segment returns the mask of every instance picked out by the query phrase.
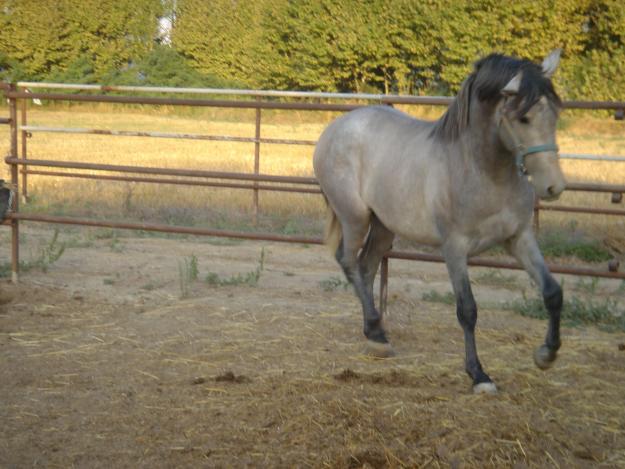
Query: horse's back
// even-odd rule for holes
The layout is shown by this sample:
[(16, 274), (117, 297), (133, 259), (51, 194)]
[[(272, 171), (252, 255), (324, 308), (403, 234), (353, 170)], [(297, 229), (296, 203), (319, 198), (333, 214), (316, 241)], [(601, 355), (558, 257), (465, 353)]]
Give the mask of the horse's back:
[(324, 180), (332, 174), (336, 174), (336, 169), (357, 171), (377, 165), (377, 160), (389, 160), (387, 155), (391, 154), (399, 159), (402, 153), (411, 146), (410, 141), (424, 133), (423, 129), (428, 123), (413, 118), (388, 106), (374, 106), (357, 109), (340, 117), (331, 123), (324, 131), (320, 137), (316, 147), (313, 162), (315, 173), (323, 186)]
[[(379, 136), (386, 134), (393, 134), (399, 131), (409, 132), (422, 122), (388, 106), (370, 106), (356, 109), (334, 120), (324, 131), (320, 137), (317, 147), (322, 148), (333, 139), (338, 139), (345, 143), (364, 143), (369, 144), (379, 140)], [(322, 151), (328, 151), (325, 147)]]
[(342, 116), (329, 125), (319, 139), (313, 160), (315, 172), (324, 193), (335, 210), (339, 212), (339, 217), (364, 216), (372, 211), (393, 232), (403, 234), (414, 230), (414, 223), (421, 225), (424, 242), (434, 242), (435, 230), (430, 211), (424, 210), (429, 203), (425, 193), (434, 189), (428, 188), (427, 177), (439, 168), (440, 159), (435, 154), (429, 134), (431, 123), (418, 120), (387, 106), (376, 106), (358, 109)]

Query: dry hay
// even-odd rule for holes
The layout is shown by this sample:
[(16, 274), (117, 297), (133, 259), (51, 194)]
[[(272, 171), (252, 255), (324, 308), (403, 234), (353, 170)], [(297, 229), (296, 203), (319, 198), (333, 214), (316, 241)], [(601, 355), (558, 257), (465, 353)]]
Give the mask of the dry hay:
[(272, 289), (241, 287), (214, 288), (205, 297), (154, 305), (118, 305), (53, 288), (1, 285), (14, 299), (0, 312), (1, 392), (0, 466), (95, 467), (342, 467), (622, 467), (625, 463), (625, 411), (622, 384), (625, 377), (624, 335), (602, 333), (592, 329), (565, 329), (562, 356), (551, 371), (536, 370), (530, 355), (544, 333), (545, 323), (497, 311), (481, 310), (478, 339), (482, 360), (501, 390), (497, 396), (473, 395), (462, 367), (463, 337), (450, 306), (395, 299), (386, 322), (398, 353), (393, 359), (373, 360), (361, 354), (360, 319), (350, 292), (288, 291), (278, 295)]

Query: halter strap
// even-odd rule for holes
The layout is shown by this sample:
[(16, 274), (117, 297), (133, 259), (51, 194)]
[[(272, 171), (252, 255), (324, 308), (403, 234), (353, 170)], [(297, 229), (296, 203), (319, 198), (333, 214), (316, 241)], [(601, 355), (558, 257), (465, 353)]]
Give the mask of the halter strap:
[(524, 163), (525, 156), (536, 153), (547, 151), (553, 151), (557, 152), (559, 149), (558, 145), (554, 144), (545, 144), (528, 147), (526, 147), (520, 143), (515, 149), (515, 159), (516, 165), (519, 170), (522, 174), (527, 174), (527, 170)]
[(508, 118), (504, 115), (501, 120), (501, 123), (509, 135), (514, 148), (516, 166), (521, 174), (527, 174), (527, 170), (525, 166), (524, 161), (526, 156), (532, 154), (547, 151), (553, 151), (557, 152), (560, 148), (555, 143), (543, 144), (527, 147), (521, 143), (519, 141), (509, 122)]

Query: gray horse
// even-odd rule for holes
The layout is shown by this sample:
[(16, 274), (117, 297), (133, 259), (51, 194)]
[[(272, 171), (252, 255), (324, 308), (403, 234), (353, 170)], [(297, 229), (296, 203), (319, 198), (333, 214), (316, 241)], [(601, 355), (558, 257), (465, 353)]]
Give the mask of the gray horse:
[(456, 298), (458, 319), (464, 331), (467, 372), (472, 379), (474, 392), (496, 392), (496, 387), (482, 367), (478, 358), (474, 333), (477, 317), (477, 310), (468, 274), (467, 259), (501, 242), (516, 258), (540, 288), (550, 317), (545, 343), (536, 350), (533, 360), (542, 369), (549, 367), (555, 359), (560, 345), (559, 327), (562, 304), (562, 290), (548, 270), (535, 240), (531, 223), (535, 196), (549, 200), (557, 198), (566, 186), (559, 164), (556, 139), (556, 122), (562, 105), (550, 80), (560, 61), (560, 50), (555, 50), (539, 65), (525, 60), (494, 54), (478, 61), (445, 114), (436, 122), (421, 121), (386, 106), (360, 108), (342, 116), (330, 124), (320, 137), (314, 153), (314, 170), (330, 209), (325, 238), (363, 305), (364, 330), (371, 352), (379, 356), (391, 356), (392, 350), (373, 300), (373, 282), (382, 257), (391, 247), (395, 235), (440, 248), (444, 257)]

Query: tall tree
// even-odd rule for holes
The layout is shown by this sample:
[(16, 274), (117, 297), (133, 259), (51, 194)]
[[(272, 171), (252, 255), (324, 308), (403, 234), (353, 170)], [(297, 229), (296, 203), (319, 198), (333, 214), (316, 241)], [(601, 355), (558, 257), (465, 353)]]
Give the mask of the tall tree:
[(86, 61), (92, 64), (97, 79), (112, 70), (121, 67), (151, 51), (157, 33), (158, 21), (162, 8), (160, 0), (3, 0), (0, 12), (0, 49), (8, 58), (18, 61), (30, 77), (42, 78), (51, 73), (66, 69), (77, 61)]
[(72, 60), (72, 40), (73, 26), (71, 22), (63, 13), (66, 8), (64, 0), (59, 2), (30, 0), (4, 0), (0, 12), (0, 50), (9, 58), (21, 64), (24, 72), (28, 75), (36, 77), (43, 76), (52, 69), (67, 63)]
[(264, 27), (264, 53), (259, 55), (272, 57), (268, 64), (277, 63), (278, 67), (270, 67), (264, 75), (266, 85), (270, 86), (349, 91), (357, 91), (373, 87), (387, 91), (394, 90), (413, 91), (418, 79), (426, 80), (431, 76), (427, 70), (431, 64), (432, 50), (435, 46), (427, 22), (427, 9), (417, 2), (406, 0), (344, 0), (340, 2), (329, 0), (301, 0), (288, 4), (265, 18)]
[[(556, 79), (561, 94), (567, 98), (624, 99), (625, 79), (621, 66), (625, 61), (625, 3), (621, 0), (549, 0), (502, 2), (495, 0), (179, 0), (0, 0), (0, 73), (1, 77), (111, 82), (146, 76), (144, 70), (150, 70), (150, 79), (160, 79), (175, 83), (208, 83), (213, 75), (212, 83), (236, 83), (250, 87), (336, 91), (358, 91), (449, 94), (457, 90), (476, 58), (495, 51), (539, 60), (554, 47), (564, 47), (563, 63)], [(155, 43), (163, 42), (158, 20), (165, 16), (173, 23), (171, 50), (155, 48)], [(179, 69), (160, 73), (162, 67)]]
[(625, 3), (619, 0), (585, 0), (583, 4), (584, 22), (583, 27), (579, 36), (582, 49), (579, 55), (573, 58), (563, 72), (560, 81), (569, 97), (599, 100), (623, 100), (625, 96), (625, 75), (622, 68), (625, 63)]
[(194, 67), (206, 74), (211, 74), (229, 81), (239, 80), (258, 87), (259, 81), (255, 71), (258, 59), (252, 55), (254, 47), (261, 40), (262, 32), (260, 25), (263, 15), (287, 0), (257, 0), (252, 2), (231, 0), (178, 0), (177, 5), (176, 18), (172, 34), (172, 45), (189, 60)]
[(544, 0), (536, 2), (500, 2), (496, 0), (442, 0), (432, 12), (433, 27), (439, 34), (438, 66), (436, 70), (441, 93), (455, 92), (470, 71), (472, 63), (480, 57), (492, 52), (499, 52), (539, 60), (555, 47), (563, 47), (565, 51), (565, 62), (580, 51), (579, 35), (584, 19), (579, 3), (563, 0)]

